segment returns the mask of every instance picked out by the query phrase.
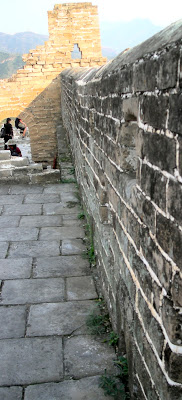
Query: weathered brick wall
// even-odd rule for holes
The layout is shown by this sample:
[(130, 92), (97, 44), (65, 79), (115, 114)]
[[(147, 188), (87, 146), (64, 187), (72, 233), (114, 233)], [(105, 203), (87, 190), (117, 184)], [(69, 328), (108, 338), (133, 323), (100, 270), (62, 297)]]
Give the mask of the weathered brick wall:
[[(107, 60), (102, 57), (101, 48), (100, 32), (97, 6), (93, 6), (92, 3), (55, 4), (53, 11), (48, 12), (49, 39), (43, 46), (38, 46), (22, 57), (27, 64), (9, 79), (0, 80), (0, 121), (8, 117), (16, 117), (20, 116), (28, 125), (30, 133), (32, 156), (34, 161), (42, 161), (52, 163), (57, 149), (56, 128), (60, 121), (60, 72), (66, 68), (71, 67), (81, 67), (97, 65), (103, 65)], [(72, 53), (75, 44), (77, 44), (81, 52), (81, 59), (72, 59)]]
[(98, 268), (104, 294), (107, 300), (114, 327), (125, 340), (131, 379), (130, 386), (133, 399), (162, 400), (182, 399), (182, 290), (181, 270), (182, 266), (182, 116), (182, 20), (138, 46), (120, 55), (106, 66), (85, 71), (71, 70), (64, 71), (61, 75), (62, 113), (64, 125), (68, 133), (75, 161), (77, 178), (80, 185), (84, 202), (94, 222), (94, 234)]

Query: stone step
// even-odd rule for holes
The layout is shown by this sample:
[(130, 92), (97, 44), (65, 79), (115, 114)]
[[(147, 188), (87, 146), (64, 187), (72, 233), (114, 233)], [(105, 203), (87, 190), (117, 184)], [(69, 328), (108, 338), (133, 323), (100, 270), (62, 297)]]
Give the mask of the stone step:
[(0, 160), (7, 160), (11, 158), (11, 152), (8, 150), (0, 150)]
[(2, 169), (14, 167), (20, 167), (29, 165), (29, 161), (27, 157), (18, 157), (12, 156), (10, 159), (6, 160), (0, 160), (0, 169)]
[(47, 170), (43, 171), (42, 169), (42, 165), (40, 164), (39, 163), (37, 168), (37, 164), (33, 164), (26, 167), (18, 168), (12, 168), (0, 169), (0, 182), (7, 183), (37, 184), (46, 183), (59, 183), (60, 181), (60, 170)]
[(41, 173), (35, 173), (30, 177), (31, 179), (31, 183), (34, 184), (51, 183), (59, 183), (61, 178), (60, 170), (56, 169), (51, 169), (49, 170), (45, 170)]

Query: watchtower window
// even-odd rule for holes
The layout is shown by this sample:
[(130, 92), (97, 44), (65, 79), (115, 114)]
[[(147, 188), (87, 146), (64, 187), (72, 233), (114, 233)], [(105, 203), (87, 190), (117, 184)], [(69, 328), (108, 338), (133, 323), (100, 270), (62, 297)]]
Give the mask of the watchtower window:
[(80, 59), (82, 58), (82, 54), (78, 46), (78, 44), (74, 44), (74, 48), (72, 52), (71, 53), (71, 58), (74, 59)]

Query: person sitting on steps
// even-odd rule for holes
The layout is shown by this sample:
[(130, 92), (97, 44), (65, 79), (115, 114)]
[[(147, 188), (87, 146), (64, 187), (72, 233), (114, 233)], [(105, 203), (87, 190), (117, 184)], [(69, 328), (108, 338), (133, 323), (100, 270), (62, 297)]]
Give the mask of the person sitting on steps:
[(20, 133), (22, 136), (22, 138), (24, 138), (27, 130), (27, 126), (21, 119), (17, 118), (16, 117), (15, 123), (15, 127), (18, 129), (20, 129)]

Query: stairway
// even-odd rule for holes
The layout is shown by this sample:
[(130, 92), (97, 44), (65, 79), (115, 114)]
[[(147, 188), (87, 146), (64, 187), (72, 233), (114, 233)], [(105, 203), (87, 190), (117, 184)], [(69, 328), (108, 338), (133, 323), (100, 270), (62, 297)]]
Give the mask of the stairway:
[(60, 182), (60, 170), (56, 169), (48, 169), (44, 170), (42, 164), (38, 163), (30, 162), (27, 157), (21, 157), (11, 156), (11, 152), (8, 150), (4, 150), (4, 140), (0, 138), (0, 182), (5, 183), (23, 183), (32, 184), (55, 183)]

